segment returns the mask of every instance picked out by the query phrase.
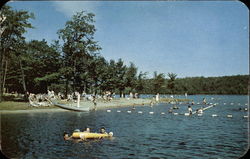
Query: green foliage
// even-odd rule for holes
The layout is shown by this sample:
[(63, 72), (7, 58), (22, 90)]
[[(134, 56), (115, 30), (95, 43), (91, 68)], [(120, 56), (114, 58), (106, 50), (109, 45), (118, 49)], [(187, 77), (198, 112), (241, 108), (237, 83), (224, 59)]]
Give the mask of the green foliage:
[[(7, 71), (8, 61), (10, 61), (13, 56), (13, 54), (16, 56), (20, 56), (20, 55), (22, 51), (23, 44), (25, 43), (25, 39), (23, 35), (26, 31), (27, 28), (33, 28), (31, 24), (28, 19), (33, 18), (34, 20), (34, 14), (27, 12), (29, 11), (25, 11), (19, 10), (21, 11), (14, 10), (9, 6), (8, 5), (4, 5), (1, 9), (0, 13), (0, 17), (6, 17), (5, 21), (1, 22), (0, 24), (0, 28), (5, 30), (1, 30), (0, 41), (0, 53), (1, 51), (0, 58), (0, 102), (2, 99), (4, 83), (5, 85), (5, 79)], [(25, 83), (24, 79), (23, 70), (22, 71), (22, 80), (25, 91)], [(18, 59), (21, 68), (22, 64), (22, 63), (21, 59)]]
[[(125, 76), (125, 86), (129, 88), (128, 90), (132, 91), (133, 92), (137, 91), (135, 90), (136, 86), (137, 76), (137, 69), (134, 63), (131, 62), (129, 66), (126, 71)], [(125, 92), (128, 93), (130, 92)]]
[(159, 93), (163, 93), (165, 88), (165, 75), (163, 73), (157, 74), (156, 70), (154, 73), (154, 78), (152, 79), (153, 85), (153, 89), (152, 91), (154, 94)]
[(177, 74), (173, 73), (168, 73), (168, 75), (169, 79), (167, 84), (167, 88), (170, 89), (172, 94), (174, 93), (175, 85), (175, 80), (177, 76)]
[(23, 34), (26, 28), (30, 28), (33, 26), (27, 21), (34, 16), (25, 11), (13, 11), (10, 7), (6, 6), (0, 13), (7, 16), (6, 21), (2, 22), (0, 27), (7, 27), (0, 38), (1, 60), (0, 73), (1, 95), (3, 92), (3, 82), (7, 92), (18, 92), (22, 93), (26, 91), (37, 93), (45, 93), (48, 89), (52, 89), (56, 92), (65, 92), (65, 94), (75, 91), (101, 94), (105, 91), (109, 91), (121, 94), (127, 94), (131, 92), (150, 94), (154, 94), (158, 93), (165, 94), (183, 94), (187, 92), (189, 94), (248, 94), (248, 89), (249, 75), (244, 75), (217, 77), (210, 77), (206, 78), (202, 77), (177, 78), (177, 74), (173, 73), (168, 73), (168, 78), (162, 73), (154, 72), (154, 78), (147, 78), (147, 73), (137, 73), (138, 70), (135, 64), (131, 63), (127, 67), (122, 59), (108, 61), (103, 57), (98, 54), (101, 48), (94, 39), (94, 34), (96, 30), (94, 24), (94, 14), (90, 13), (82, 12), (73, 15), (72, 19), (66, 22), (65, 28), (58, 30), (59, 38), (63, 40), (63, 45), (61, 46), (58, 41), (54, 41), (52, 44), (48, 45), (46, 41), (33, 40), (26, 42)]
[(184, 94), (186, 92), (189, 94), (248, 94), (248, 86), (249, 76), (247, 75), (235, 75), (237, 76), (232, 76), (214, 77), (210, 77), (206, 78), (202, 77), (193, 77), (178, 79), (176, 79), (176, 93), (180, 94)]
[[(93, 55), (94, 55), (101, 49), (94, 40), (94, 34), (96, 30), (94, 24), (94, 14), (90, 13), (83, 12), (79, 12), (75, 14), (77, 15), (73, 15), (72, 19), (66, 22), (65, 27), (66, 28), (58, 30), (59, 38), (63, 40), (64, 42), (62, 49), (63, 53), (63, 59), (64, 67), (66, 67), (69, 72), (62, 71), (63, 74), (66, 81), (66, 88), (69, 82), (73, 82), (73, 90), (82, 90), (82, 85), (87, 85), (89, 80), (94, 80), (96, 87), (98, 81), (97, 77), (94, 77), (95, 72), (88, 72), (87, 69), (90, 65), (94, 65), (93, 61), (91, 61)], [(92, 78), (88, 79), (90, 75), (84, 74), (85, 72), (92, 73)], [(83, 80), (84, 84), (81, 84)], [(75, 88), (79, 86), (81, 88)], [(67, 90), (66, 93), (67, 95)]]
[(147, 73), (146, 72), (142, 73), (144, 72), (140, 72), (136, 81), (137, 83), (136, 84), (136, 88), (135, 88), (139, 93), (143, 93), (145, 91), (146, 87), (145, 86), (147, 85), (146, 80), (147, 76), (146, 78)]

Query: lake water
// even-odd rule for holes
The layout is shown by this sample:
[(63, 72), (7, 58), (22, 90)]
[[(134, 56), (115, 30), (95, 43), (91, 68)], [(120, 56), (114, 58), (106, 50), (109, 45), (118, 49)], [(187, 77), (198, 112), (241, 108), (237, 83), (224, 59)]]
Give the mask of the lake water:
[[(3, 153), (7, 156), (13, 158), (45, 158), (52, 159), (85, 158), (109, 159), (129, 158), (140, 159), (153, 158), (151, 159), (168, 158), (184, 159), (191, 158), (216, 158), (227, 159), (239, 158), (245, 153), (248, 148), (248, 118), (244, 117), (248, 115), (248, 111), (239, 110), (239, 108), (248, 108), (248, 96), (213, 95), (209, 96), (194, 95), (187, 97), (197, 102), (201, 102), (203, 97), (206, 97), (208, 103), (216, 103), (216, 106), (206, 110), (202, 116), (193, 115), (189, 116), (169, 114), (168, 109), (173, 105), (169, 104), (158, 104), (152, 107), (146, 106), (140, 106), (128, 113), (131, 107), (117, 108), (112, 108), (110, 113), (105, 110), (100, 110), (93, 112), (66, 112), (7, 114), (1, 114), (1, 144)], [(105, 126), (107, 131), (112, 131), (115, 137), (111, 139), (93, 140), (83, 142), (63, 141), (63, 131), (71, 132), (78, 128), (82, 130), (85, 126), (91, 127), (92, 131), (97, 131), (101, 126)], [(187, 104), (180, 104), (175, 112), (179, 113), (183, 113), (187, 112)], [(193, 105), (193, 110), (202, 106), (200, 105)], [(231, 119), (226, 115), (232, 115)], [(218, 115), (213, 118), (213, 114)]]

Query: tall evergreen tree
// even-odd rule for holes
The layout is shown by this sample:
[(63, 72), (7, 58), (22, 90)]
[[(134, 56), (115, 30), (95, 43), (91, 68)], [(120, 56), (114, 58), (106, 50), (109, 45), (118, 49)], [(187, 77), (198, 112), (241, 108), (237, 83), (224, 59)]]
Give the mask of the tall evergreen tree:
[(65, 27), (64, 29), (60, 29), (58, 32), (59, 38), (60, 38), (64, 41), (63, 48), (63, 56), (64, 66), (61, 70), (61, 73), (63, 73), (66, 81), (65, 83), (66, 85), (66, 94), (68, 93), (67, 90), (69, 82), (72, 82), (74, 91), (76, 87), (77, 76), (80, 76), (81, 69), (79, 68), (83, 67), (84, 63), (84, 59), (85, 59), (89, 58), (91, 54), (92, 55), (98, 52), (101, 48), (98, 46), (96, 41), (94, 41), (94, 34), (96, 30), (94, 24), (94, 14), (92, 13), (87, 13), (82, 11), (77, 13), (73, 15), (72, 19), (66, 22)]
[[(10, 6), (6, 5), (4, 5), (1, 9), (0, 13), (0, 17), (6, 17), (6, 19), (0, 24), (0, 28), (5, 28), (4, 31), (0, 31), (2, 32), (0, 40), (0, 92), (0, 101), (2, 101), (3, 89), (4, 80), (5, 74), (4, 69), (8, 63), (8, 59), (10, 56), (10, 54), (17, 53), (20, 51), (17, 51), (24, 42), (25, 39), (23, 35), (26, 31), (27, 28), (32, 28), (31, 22), (30, 24), (28, 20), (31, 18), (35, 18), (33, 14), (26, 11), (22, 11), (13, 10)], [(22, 62), (20, 62), (20, 67), (22, 67)]]
[(164, 87), (165, 79), (164, 79), (165, 77), (163, 73), (157, 74), (156, 70), (154, 73), (153, 84), (153, 88), (152, 92), (156, 93), (154, 94), (159, 93), (163, 93), (164, 91)]
[(173, 73), (168, 73), (169, 80), (168, 81), (167, 87), (171, 90), (171, 93), (174, 93), (175, 85), (175, 80), (177, 76), (177, 74)]

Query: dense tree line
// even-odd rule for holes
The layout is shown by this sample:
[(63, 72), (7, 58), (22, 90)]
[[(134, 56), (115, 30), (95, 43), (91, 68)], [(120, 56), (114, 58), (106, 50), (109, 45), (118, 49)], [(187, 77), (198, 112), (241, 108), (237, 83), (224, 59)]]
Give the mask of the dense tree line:
[(173, 80), (171, 76), (165, 79), (162, 83), (160, 87), (158, 86), (154, 86), (154, 82), (156, 84), (159, 79), (155, 78), (151, 79), (148, 79), (144, 88), (146, 88), (141, 92), (146, 94), (151, 93), (156, 93), (154, 90), (158, 88), (157, 92), (159, 92), (163, 94), (186, 94), (184, 93), (193, 94), (239, 94), (243, 95), (244, 94), (248, 94), (249, 87), (249, 75), (237, 75), (233, 76), (211, 77), (193, 77), (181, 78), (177, 78)]
[[(27, 28), (33, 28), (32, 24), (28, 22), (30, 18), (34, 18), (33, 14), (26, 11), (20, 11), (14, 10), (9, 6), (2, 6), (0, 14), (0, 18), (6, 20), (0, 21), (1, 28), (0, 37), (0, 48), (1, 52), (0, 61), (0, 102), (4, 92), (17, 92), (27, 94), (27, 92), (40, 93), (46, 93), (48, 89), (52, 89), (56, 92), (63, 92), (66, 94), (75, 91), (90, 93), (96, 93), (100, 94), (105, 91), (110, 91), (119, 94), (126, 94), (130, 92), (144, 93), (153, 94), (151, 93), (172, 94), (182, 94), (186, 93), (191, 94), (247, 94), (249, 89), (247, 89), (249, 77), (247, 75), (222, 77), (212, 77), (206, 78), (202, 77), (184, 78), (177, 78), (177, 74), (172, 73), (168, 73), (167, 77), (162, 73), (154, 72), (154, 78), (148, 78), (146, 72), (139, 72), (135, 64), (131, 63), (127, 67), (122, 59), (108, 61), (100, 55), (101, 48), (94, 39), (95, 30), (94, 19), (94, 14), (85, 12), (79, 12), (72, 16), (70, 20), (66, 22), (65, 27), (57, 31), (58, 39), (49, 45), (45, 40), (36, 40), (26, 41), (23, 35)], [(59, 40), (63, 41), (60, 44)]]

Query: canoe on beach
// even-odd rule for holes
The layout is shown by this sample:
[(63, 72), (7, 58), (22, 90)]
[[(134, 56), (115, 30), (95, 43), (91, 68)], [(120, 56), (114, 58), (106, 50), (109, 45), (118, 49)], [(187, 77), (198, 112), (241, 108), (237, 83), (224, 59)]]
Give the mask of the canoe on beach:
[(65, 109), (73, 111), (79, 111), (83, 112), (90, 111), (90, 108), (88, 107), (83, 107), (85, 108), (81, 107), (69, 106), (64, 104), (54, 103), (53, 103), (55, 106)]

